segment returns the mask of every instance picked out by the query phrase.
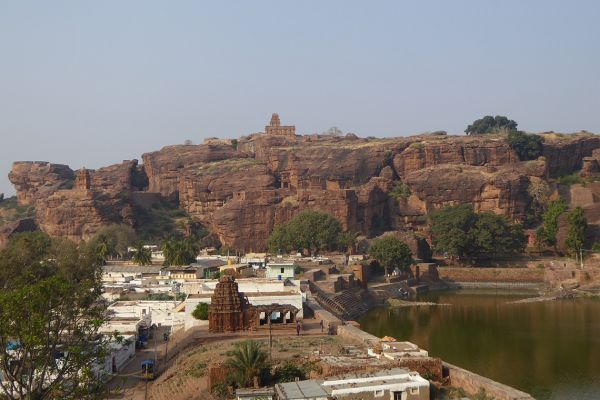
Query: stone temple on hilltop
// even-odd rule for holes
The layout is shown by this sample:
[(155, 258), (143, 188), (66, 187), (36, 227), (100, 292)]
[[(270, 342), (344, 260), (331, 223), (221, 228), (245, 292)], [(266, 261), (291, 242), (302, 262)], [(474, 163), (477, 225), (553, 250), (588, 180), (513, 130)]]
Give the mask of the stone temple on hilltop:
[(271, 119), (270, 124), (265, 127), (265, 133), (271, 135), (286, 136), (291, 137), (295, 137), (295, 126), (282, 126), (281, 124), (279, 115), (277, 113), (273, 113)]

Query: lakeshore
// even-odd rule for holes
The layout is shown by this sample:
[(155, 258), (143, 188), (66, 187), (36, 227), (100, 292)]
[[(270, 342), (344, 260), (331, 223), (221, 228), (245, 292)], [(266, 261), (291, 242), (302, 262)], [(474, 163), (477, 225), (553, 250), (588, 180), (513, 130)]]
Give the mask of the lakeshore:
[(401, 340), (409, 340), (428, 350), (430, 354), (474, 372), (527, 392), (538, 400), (573, 398), (585, 400), (600, 399), (600, 380), (597, 373), (599, 368), (600, 350), (597, 340), (600, 335), (600, 327), (594, 321), (594, 316), (600, 312), (600, 301), (596, 298), (583, 298), (509, 304), (532, 296), (522, 292), (516, 293), (505, 290), (462, 290), (433, 292), (417, 297), (421, 301), (452, 304), (446, 307), (381, 307), (373, 309), (359, 320), (362, 329), (377, 336), (391, 335)]

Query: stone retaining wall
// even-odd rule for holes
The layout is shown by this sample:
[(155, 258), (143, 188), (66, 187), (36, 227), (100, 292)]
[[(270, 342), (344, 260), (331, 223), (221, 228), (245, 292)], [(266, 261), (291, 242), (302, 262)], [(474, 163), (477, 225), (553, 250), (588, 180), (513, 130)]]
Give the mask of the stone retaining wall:
[(459, 282), (494, 282), (535, 283), (542, 283), (544, 280), (544, 270), (540, 269), (520, 268), (477, 268), (455, 267), (441, 267), (437, 269), (439, 280)]
[(450, 382), (453, 387), (461, 387), (468, 395), (474, 395), (478, 393), (480, 389), (484, 389), (487, 395), (491, 396), (497, 400), (534, 400), (533, 397), (526, 393), (500, 383), (448, 363), (444, 362), (443, 365), (445, 370), (450, 378)]

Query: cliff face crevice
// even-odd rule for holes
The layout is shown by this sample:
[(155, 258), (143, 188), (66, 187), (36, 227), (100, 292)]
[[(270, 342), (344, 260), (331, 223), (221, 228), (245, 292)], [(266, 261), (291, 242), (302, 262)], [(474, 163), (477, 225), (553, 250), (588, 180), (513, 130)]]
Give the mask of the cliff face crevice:
[[(388, 231), (403, 230), (422, 230), (430, 213), (446, 205), (469, 203), (478, 211), (491, 211), (521, 222), (530, 202), (528, 188), (531, 180), (547, 179), (551, 175), (574, 172), (585, 158), (587, 174), (595, 174), (591, 158), (594, 149), (600, 149), (600, 137), (589, 135), (564, 136), (544, 142), (544, 159), (522, 162), (501, 136), (421, 136), (381, 139), (362, 139), (352, 135), (343, 137), (321, 136), (286, 136), (255, 134), (235, 142), (214, 140), (206, 144), (169, 146), (142, 156), (142, 166), (134, 160), (90, 171), (88, 187), (80, 182), (79, 174), (65, 165), (42, 162), (16, 162), (10, 174), (10, 180), (15, 186), (20, 205), (35, 205), (37, 225), (48, 233), (77, 240), (90, 237), (103, 226), (112, 223), (136, 224), (134, 204), (165, 199), (175, 202), (195, 220), (201, 223), (223, 244), (242, 250), (263, 250), (271, 230), (304, 209), (321, 209), (338, 218), (345, 229), (373, 237)], [(404, 192), (399, 195), (396, 191), (401, 184)]]

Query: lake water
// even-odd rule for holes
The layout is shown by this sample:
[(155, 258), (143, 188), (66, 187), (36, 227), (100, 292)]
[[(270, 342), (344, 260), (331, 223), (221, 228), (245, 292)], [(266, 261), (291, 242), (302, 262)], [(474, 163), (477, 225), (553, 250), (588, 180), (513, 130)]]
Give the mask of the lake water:
[(451, 304), (446, 306), (395, 308), (380, 308), (372, 310), (359, 321), (364, 330), (380, 337), (388, 335), (400, 340), (408, 340), (429, 351), (430, 355), (529, 393), (538, 400), (559, 399), (600, 399), (600, 299), (581, 299), (519, 304), (506, 304), (510, 301), (533, 296), (484, 291), (465, 291), (438, 292), (420, 296), (419, 300)]

